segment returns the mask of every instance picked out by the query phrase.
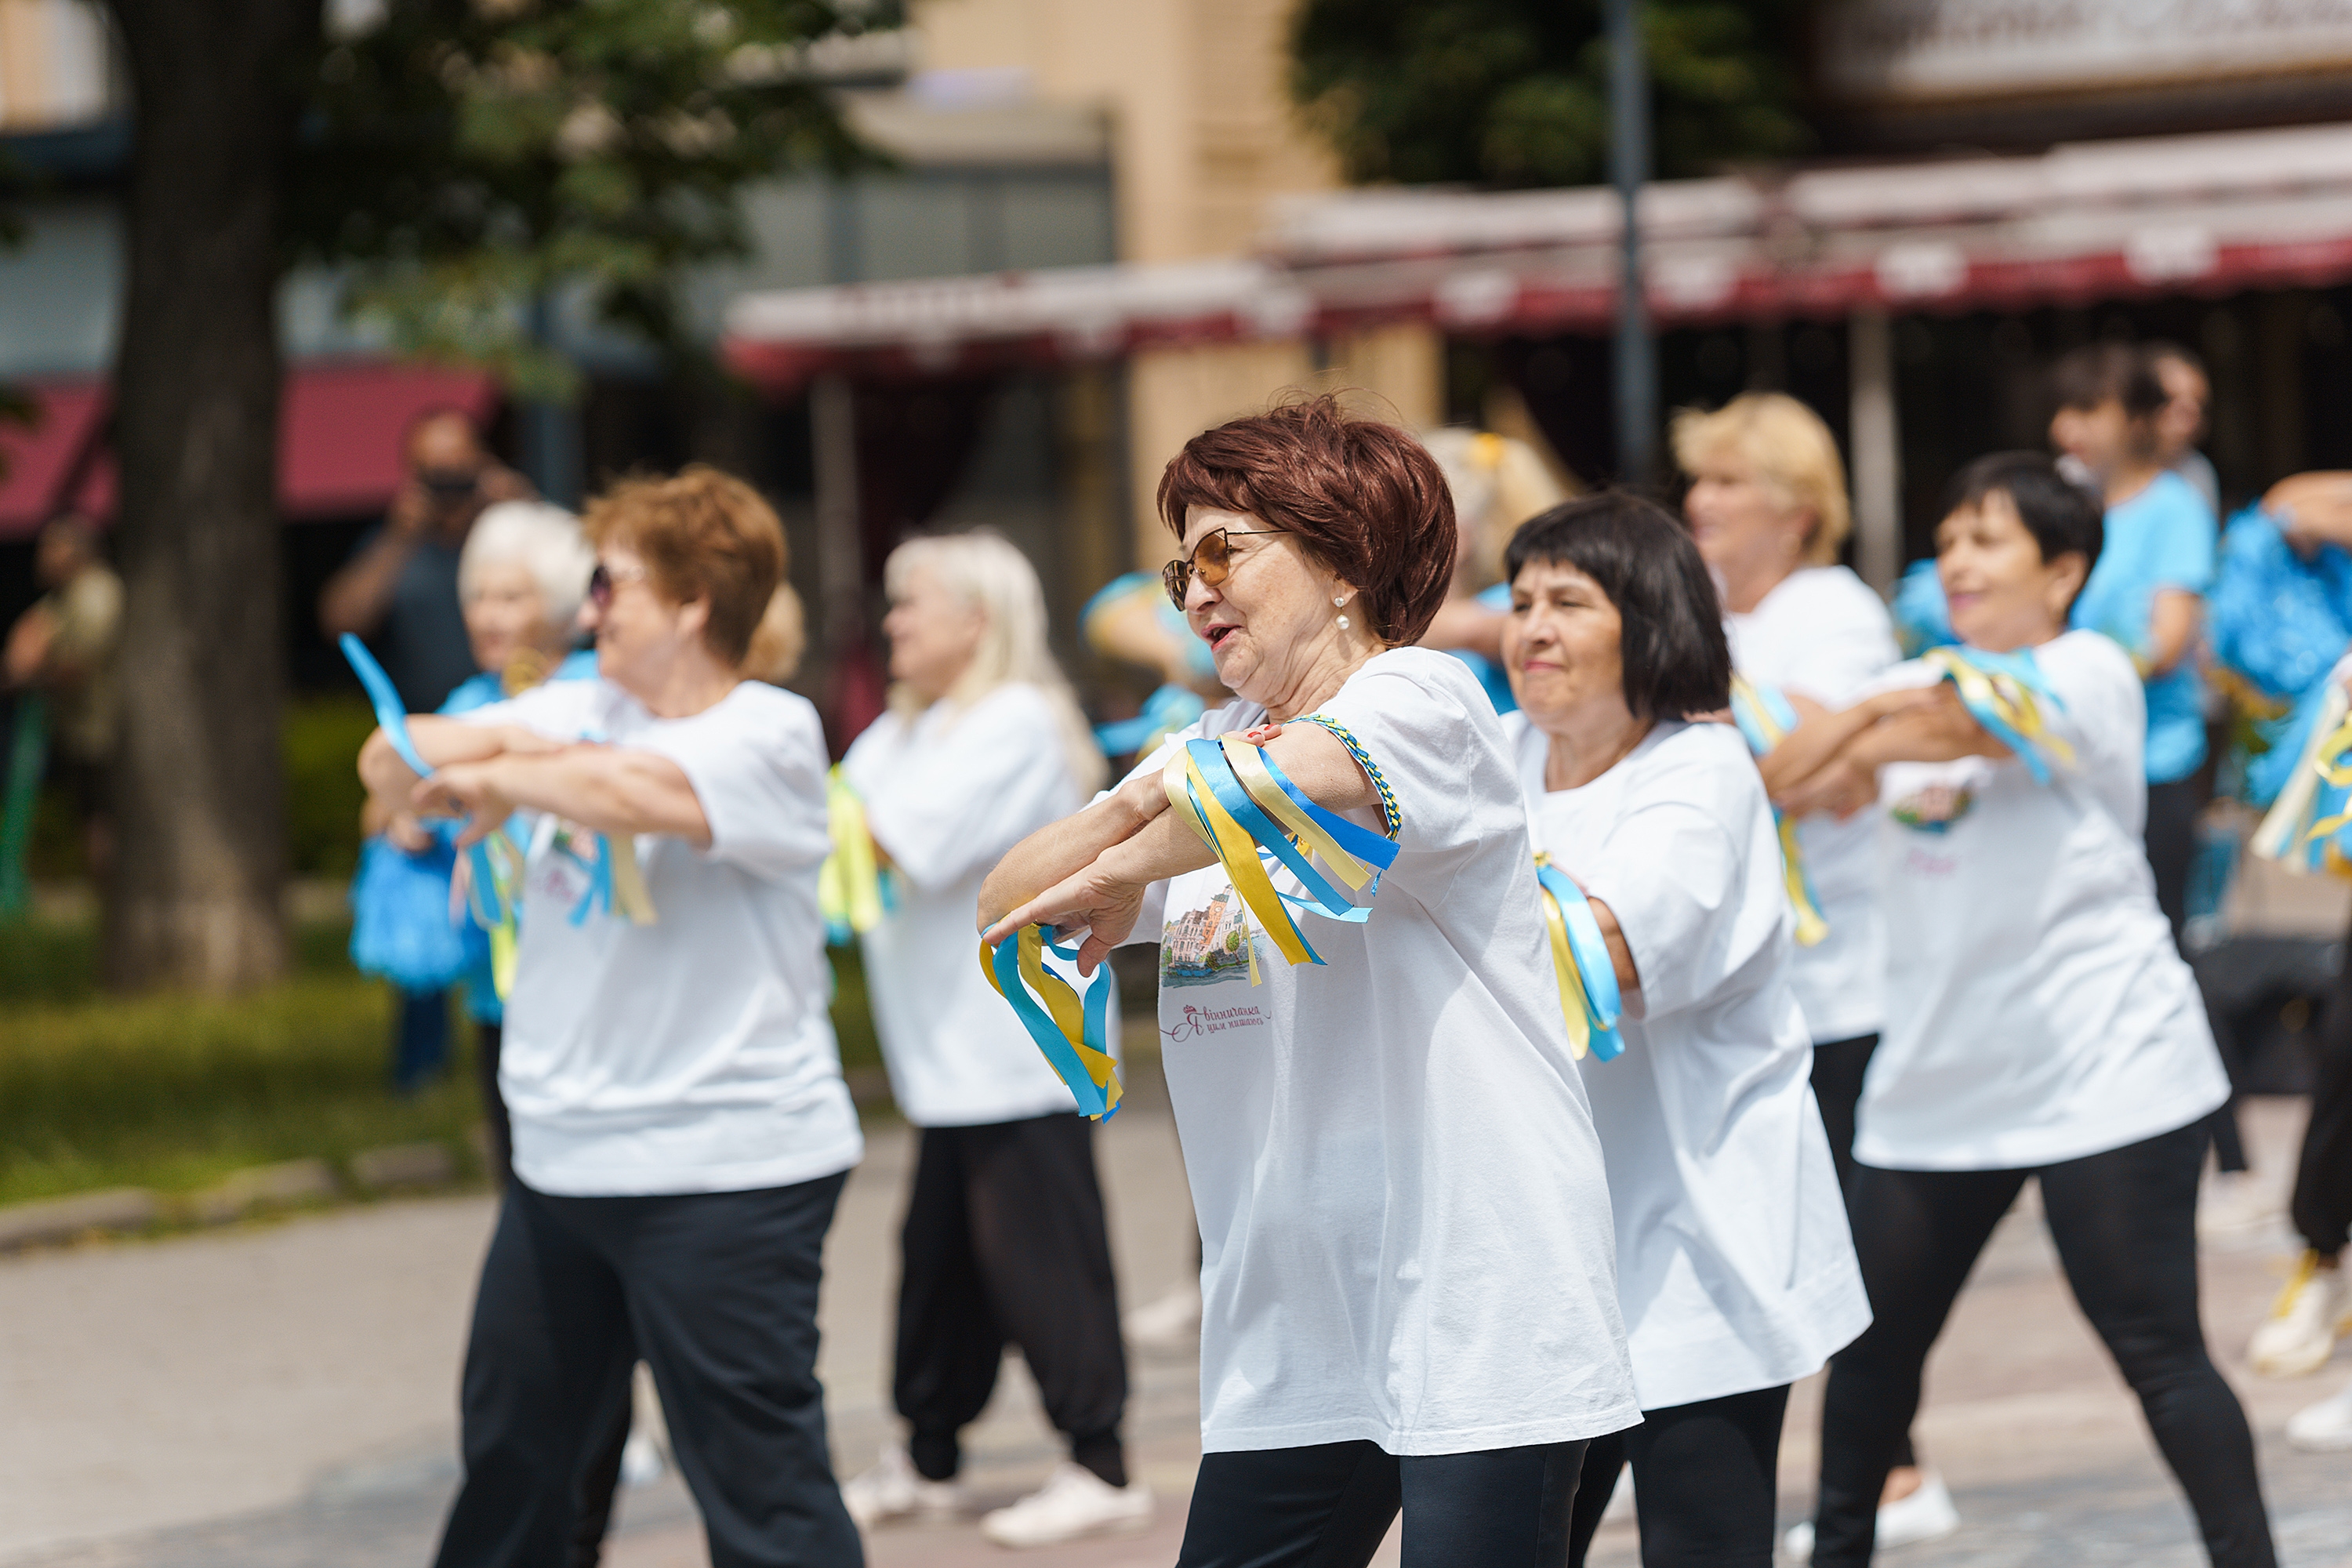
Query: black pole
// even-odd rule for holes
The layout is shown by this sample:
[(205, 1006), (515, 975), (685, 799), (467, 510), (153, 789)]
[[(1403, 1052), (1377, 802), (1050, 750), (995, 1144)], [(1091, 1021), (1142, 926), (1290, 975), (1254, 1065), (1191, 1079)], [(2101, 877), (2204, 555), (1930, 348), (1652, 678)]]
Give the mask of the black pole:
[(1641, 238), (1637, 216), (1640, 190), (1648, 174), (1650, 130), (1646, 61), (1633, 0), (1606, 0), (1606, 22), (1611, 52), (1611, 176), (1621, 199), (1622, 217), (1619, 303), (1614, 359), (1614, 402), (1621, 482), (1638, 485), (1651, 481), (1654, 472), (1657, 386), (1655, 354), (1642, 284)]

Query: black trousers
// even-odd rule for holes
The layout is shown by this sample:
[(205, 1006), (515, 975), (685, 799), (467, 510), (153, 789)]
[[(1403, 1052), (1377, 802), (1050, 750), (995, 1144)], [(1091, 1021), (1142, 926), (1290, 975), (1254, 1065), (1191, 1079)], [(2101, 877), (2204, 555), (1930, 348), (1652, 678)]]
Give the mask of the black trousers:
[[(1857, 1110), (1868, 1063), (1881, 1037), (1876, 1033), (1847, 1039), (1815, 1043), (1811, 1081), (1831, 1147), (1839, 1183), (1851, 1214), (1857, 1165), (1853, 1152), (1857, 1124)], [(1907, 1431), (1890, 1464), (1891, 1468), (1913, 1468), (1919, 1461)]]
[(1105, 1213), (1094, 1156), (1091, 1121), (1072, 1112), (1006, 1122), (921, 1130), (917, 1167), (903, 1228), (893, 1401), (909, 1426), (909, 1457), (920, 1474), (936, 1480), (953, 1477), (960, 1465), (959, 1434), (988, 1404), (1007, 1344), (1017, 1346), (1036, 1382), (1047, 1416), (1069, 1442), (1072, 1458), (1114, 1487), (1127, 1484), (1119, 1427), (1128, 1391), (1128, 1374)]
[(2294, 1224), (2310, 1247), (2326, 1255), (2343, 1250), (2352, 1229), (2352, 936), (2347, 936), (2346, 958), (2315, 1037), (2317, 1069), (2290, 1212)]
[(845, 1179), (838, 1174), (794, 1185), (746, 1192), (635, 1197), (558, 1197), (510, 1184), (482, 1273), (462, 1385), (464, 1478), (436, 1557), (440, 1568), (541, 1568), (566, 1562), (573, 1547), (583, 1477), (609, 1437), (638, 1356), (649, 1363), (667, 1415), (673, 1449), (702, 1514), (713, 1568), (862, 1568), (863, 1552), (830, 1469), (821, 1388), (814, 1374), (822, 1243)]
[(494, 1190), (503, 1192), (511, 1179), (511, 1121), (498, 1080), (502, 1045), (502, 1025), (478, 1022), (475, 1023), (475, 1068), (488, 1130), (488, 1173)]
[(2154, 877), (2157, 901), (2179, 942), (2186, 923), (2188, 887), (2197, 848), (2196, 825), (2200, 793), (2193, 777), (2147, 785), (2144, 848)]
[(1592, 1442), (1587, 1450), (1573, 1510), (1570, 1564), (1580, 1568), (1624, 1465), (1633, 1465), (1643, 1568), (1771, 1568), (1774, 1557), (1777, 1458), (1790, 1388), (1780, 1386), (1644, 1413), (1641, 1426)]
[(1812, 1561), (1817, 1568), (1857, 1568), (1872, 1558), (1875, 1510), (1890, 1458), (1917, 1408), (1923, 1364), (1977, 1257), (2030, 1176), (2038, 1179), (2048, 1226), (2074, 1297), (2137, 1394), (2158, 1447), (2194, 1509), (2210, 1561), (2221, 1568), (2275, 1568), (2250, 1430), (2237, 1400), (2208, 1356), (2199, 1315), (2194, 1208), (2208, 1133), (2201, 1121), (2115, 1150), (2034, 1170), (1918, 1172), (1860, 1167), (1852, 1208), (1855, 1246), (1874, 1315), (1871, 1328), (1832, 1361), (1825, 1398), (1817, 1537)]
[(1566, 1568), (1571, 1506), (1588, 1444), (1577, 1442), (1439, 1456), (1392, 1457), (1370, 1442), (1356, 1441), (1269, 1450), (1205, 1454), (1197, 1475), (1177, 1568), (1364, 1568), (1402, 1510), (1403, 1516), (1402, 1568)]

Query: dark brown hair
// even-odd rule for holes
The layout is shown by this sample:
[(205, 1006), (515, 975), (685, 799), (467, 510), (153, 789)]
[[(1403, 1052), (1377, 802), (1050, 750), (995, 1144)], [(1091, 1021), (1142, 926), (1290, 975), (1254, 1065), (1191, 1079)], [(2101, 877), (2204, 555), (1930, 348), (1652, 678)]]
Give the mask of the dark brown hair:
[(589, 506), (582, 528), (594, 546), (623, 545), (643, 556), (656, 592), (675, 605), (705, 599), (710, 607), (704, 639), (714, 655), (730, 667), (740, 665), (784, 571), (785, 543), (781, 524), (770, 505), (745, 482), (707, 466), (693, 465), (671, 478), (635, 477), (619, 481)]
[(2149, 354), (2139, 347), (2118, 342), (2106, 342), (2074, 349), (2057, 361), (2052, 371), (2052, 384), (2059, 408), (2093, 410), (2112, 398), (2119, 401), (2126, 416), (2135, 420), (2149, 418), (2168, 401)]
[(1315, 561), (1357, 588), (1371, 631), (1391, 647), (1418, 642), (1447, 596), (1455, 561), (1456, 524), (1452, 497), (1437, 463), (1412, 434), (1382, 422), (1349, 417), (1334, 396), (1324, 395), (1224, 424), (1193, 437), (1167, 467), (1158, 490), (1158, 510), (1181, 541), (1188, 507), (1198, 506), (1244, 514), (1292, 533)]

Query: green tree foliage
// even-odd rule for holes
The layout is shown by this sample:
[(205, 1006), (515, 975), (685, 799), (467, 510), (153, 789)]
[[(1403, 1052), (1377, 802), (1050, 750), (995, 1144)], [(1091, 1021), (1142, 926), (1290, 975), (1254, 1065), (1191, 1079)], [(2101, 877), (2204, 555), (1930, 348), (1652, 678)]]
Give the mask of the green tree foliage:
[[(1356, 182), (1452, 183), (1512, 187), (1591, 184), (1606, 177), (1608, 56), (1599, 0), (1304, 0), (1293, 25), (1292, 94)], [(1797, 108), (1797, 0), (1649, 0), (1640, 8), (1653, 81), (1654, 172), (1668, 176), (1706, 174), (1730, 160), (1786, 155), (1806, 150), (1812, 138)]]
[(294, 258), (352, 268), (349, 303), (359, 313), (388, 323), (404, 348), (492, 365), (526, 395), (565, 394), (568, 369), (533, 348), (526, 303), (583, 288), (603, 313), (664, 344), (677, 342), (674, 282), (689, 264), (741, 253), (746, 246), (736, 197), (744, 184), (796, 167), (846, 169), (871, 161), (817, 81), (824, 50), (869, 29), (898, 25), (898, 6), (849, 0), (392, 0), (355, 36), (329, 39), (304, 88), (309, 110), (293, 163), (287, 222)]

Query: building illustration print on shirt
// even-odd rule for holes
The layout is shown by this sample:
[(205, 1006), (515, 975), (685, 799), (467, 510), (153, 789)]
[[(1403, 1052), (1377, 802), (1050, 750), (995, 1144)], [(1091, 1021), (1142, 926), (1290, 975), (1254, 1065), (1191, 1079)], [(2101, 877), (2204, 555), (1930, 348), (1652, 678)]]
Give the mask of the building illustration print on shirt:
[(1160, 981), (1163, 985), (1184, 986), (1217, 984), (1249, 971), (1255, 936), (1237, 899), (1230, 888), (1217, 893), (1204, 908), (1191, 910), (1166, 923), (1161, 941)]

